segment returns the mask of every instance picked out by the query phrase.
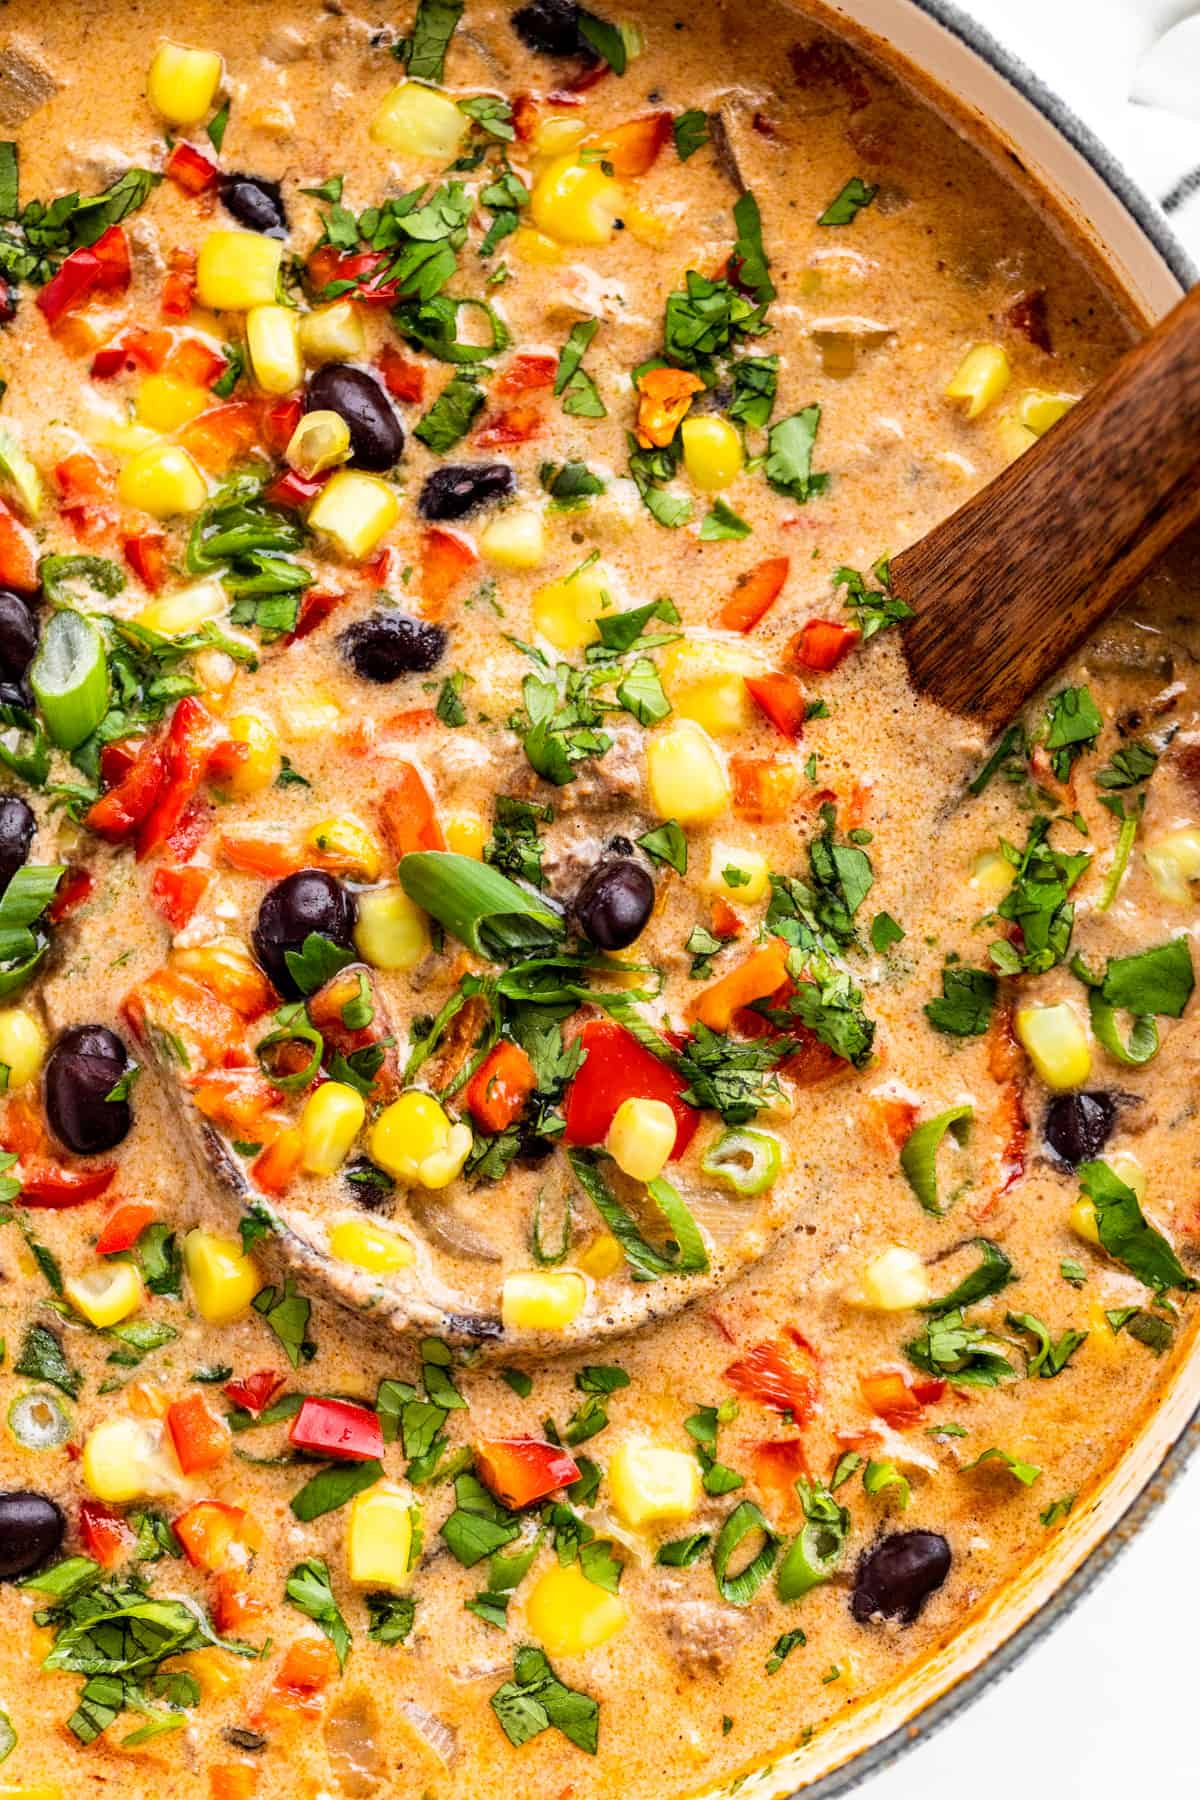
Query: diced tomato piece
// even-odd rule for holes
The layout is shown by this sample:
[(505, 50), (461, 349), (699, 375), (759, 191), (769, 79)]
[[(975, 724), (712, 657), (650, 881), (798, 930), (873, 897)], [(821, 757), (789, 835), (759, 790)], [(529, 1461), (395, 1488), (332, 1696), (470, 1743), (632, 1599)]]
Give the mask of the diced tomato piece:
[(594, 144), (617, 178), (637, 178), (648, 172), (672, 134), (672, 116), (670, 112), (660, 111), (604, 130), (595, 137)]
[(554, 385), (557, 368), (557, 357), (548, 353), (525, 352), (514, 355), (491, 387), (491, 394), (494, 400), (506, 400), (531, 391), (550, 389)]
[(306, 851), (299, 839), (240, 833), (220, 833), (218, 846), (221, 857), (230, 867), (275, 881), (306, 866)]
[(298, 1131), (285, 1130), (256, 1157), (251, 1167), (252, 1179), (262, 1190), (274, 1194), (283, 1194), (299, 1169), (302, 1152), (302, 1145)]
[(165, 174), (185, 192), (194, 195), (204, 192), (216, 183), (219, 171), (215, 161), (195, 146), (183, 140), (177, 140), (173, 146), (165, 164)]
[(325, 1457), (350, 1461), (368, 1461), (382, 1457), (384, 1445), (378, 1414), (372, 1409), (336, 1399), (307, 1397), (289, 1429), (289, 1440), (296, 1448)]
[(834, 621), (815, 619), (807, 622), (789, 642), (788, 654), (792, 660), (801, 666), (814, 671), (827, 672), (835, 669), (860, 641), (861, 635), (859, 629)]
[(164, 361), (164, 370), (181, 381), (196, 387), (210, 387), (228, 368), (227, 358), (197, 337), (185, 336), (175, 343)]
[(160, 310), (164, 319), (179, 321), (187, 319), (193, 309), (196, 287), (196, 254), (190, 251), (175, 247), (168, 254), (168, 272), (164, 281)]
[(700, 1124), (701, 1113), (680, 1098), (688, 1086), (687, 1080), (646, 1049), (627, 1030), (614, 1021), (605, 1019), (586, 1022), (580, 1035), (586, 1058), (566, 1090), (564, 1104), (566, 1144), (588, 1146), (603, 1143), (618, 1109), (628, 1097), (663, 1100), (676, 1115), (677, 1128), (672, 1160), (682, 1156)]
[(798, 1477), (808, 1473), (808, 1465), (804, 1440), (797, 1438), (763, 1441), (754, 1447), (751, 1453), (751, 1462), (754, 1478), (779, 1506), (785, 1509), (795, 1509), (799, 1504), (795, 1484)]
[(256, 1417), (276, 1399), (286, 1384), (286, 1378), (275, 1370), (257, 1370), (244, 1377), (236, 1378), (224, 1384), (222, 1391), (233, 1405), (250, 1413)]
[(189, 694), (179, 701), (171, 718), (163, 749), (163, 779), (161, 791), (138, 827), (137, 860), (142, 860), (165, 843), (179, 824), (204, 777), (209, 756), (215, 743), (216, 720), (198, 698)]
[(151, 899), (156, 908), (172, 929), (179, 931), (189, 923), (208, 884), (209, 874), (203, 869), (162, 867), (156, 871), (151, 884)]
[(383, 794), (380, 804), (381, 825), (389, 848), (397, 860), (410, 852), (445, 850), (445, 841), (437, 816), (434, 802), (419, 770), (409, 762), (399, 762), (395, 765), (396, 783)]
[(332, 1644), (324, 1638), (312, 1636), (299, 1639), (290, 1645), (272, 1682), (274, 1694), (285, 1702), (291, 1702), (305, 1708), (320, 1695), (339, 1671), (337, 1656)]
[(785, 818), (798, 801), (803, 774), (798, 764), (786, 758), (735, 751), (729, 758), (734, 810), (747, 819), (766, 821)]
[(781, 592), (789, 571), (789, 560), (785, 555), (766, 559), (739, 577), (731, 594), (719, 610), (717, 622), (724, 629), (746, 633), (757, 625)]
[(723, 898), (719, 896), (713, 900), (711, 907), (712, 930), (715, 935), (724, 939), (730, 939), (739, 936), (742, 929), (742, 919), (733, 907)]
[(295, 629), (290, 635), (289, 641), (307, 637), (330, 617), (346, 597), (342, 592), (330, 589), (309, 588), (301, 596)]
[(580, 1472), (574, 1458), (560, 1446), (532, 1437), (479, 1441), (475, 1447), (477, 1470), (482, 1481), (505, 1506), (516, 1509), (526, 1506), (577, 1480)]
[(22, 1189), (18, 1204), (26, 1207), (50, 1210), (67, 1210), (90, 1202), (105, 1193), (116, 1175), (116, 1165), (111, 1164), (83, 1169), (72, 1169), (45, 1162), (22, 1171)]
[(754, 1346), (744, 1355), (726, 1368), (723, 1376), (739, 1393), (765, 1407), (791, 1416), (797, 1425), (805, 1425), (812, 1415), (817, 1395), (817, 1384), (811, 1368), (800, 1366), (787, 1348), (775, 1341), (765, 1341)]
[(130, 535), (123, 539), (123, 554), (130, 569), (150, 592), (159, 592), (166, 577), (167, 563), (165, 533), (149, 530)]
[(425, 373), (423, 366), (407, 356), (395, 346), (386, 345), (379, 354), (377, 365), (388, 392), (398, 399), (411, 404), (419, 403), (424, 399)]
[(435, 618), (457, 585), (478, 562), (478, 557), (472, 545), (458, 534), (439, 527), (429, 527), (422, 535), (419, 557), (419, 577), (420, 591), (427, 613)]
[(217, 1573), (214, 1585), (213, 1619), (217, 1630), (222, 1636), (240, 1636), (259, 1625), (267, 1615), (268, 1608), (264, 1601), (254, 1596), (244, 1575), (240, 1570), (228, 1569)]
[(307, 508), (329, 479), (329, 471), (309, 478), (292, 469), (287, 467), (264, 491), (263, 498), (272, 505), (298, 510)]
[(786, 673), (772, 671), (763, 676), (757, 677), (745, 676), (745, 685), (753, 700), (769, 721), (791, 742), (797, 741), (802, 733), (806, 709), (805, 697), (796, 679)]
[(230, 1430), (225, 1421), (212, 1411), (205, 1396), (197, 1391), (170, 1405), (166, 1413), (166, 1423), (183, 1474), (190, 1474), (217, 1466), (227, 1457), (231, 1446)]
[(0, 585), (13, 589), (20, 593), (34, 594), (38, 588), (38, 549), (32, 535), (4, 502), (0, 499)]
[(94, 889), (95, 883), (92, 874), (81, 866), (76, 865), (68, 867), (47, 910), (47, 917), (52, 925), (60, 923), (89, 898)]
[(495, 1045), (467, 1084), (465, 1095), (466, 1104), (481, 1131), (492, 1134), (504, 1131), (520, 1117), (537, 1082), (531, 1059), (519, 1045), (506, 1040)]
[(882, 1370), (860, 1376), (860, 1390), (869, 1409), (895, 1429), (903, 1429), (919, 1422), (925, 1406), (938, 1403), (945, 1391), (946, 1383), (937, 1380), (913, 1384), (903, 1372), (896, 1370)]
[[(203, 1500), (190, 1506), (173, 1521), (173, 1528), (191, 1564), (209, 1572), (217, 1572), (232, 1567), (244, 1567), (263, 1540), (260, 1528), (241, 1507), (213, 1500)], [(172, 1406), (167, 1412), (168, 1426), (176, 1408)], [(202, 1395), (188, 1397), (204, 1404)]]
[(258, 411), (247, 401), (232, 401), (210, 409), (191, 421), (180, 434), (180, 442), (209, 474), (225, 474), (236, 463), (258, 447), (261, 438)]
[(303, 405), (299, 399), (289, 397), (277, 398), (263, 397), (259, 404), (260, 423), (263, 440), (272, 451), (282, 457), (303, 415)]
[(146, 1199), (119, 1199), (112, 1204), (95, 1244), (97, 1254), (104, 1256), (126, 1251), (134, 1246), (145, 1227), (159, 1216), (156, 1202)]
[(748, 954), (741, 963), (727, 974), (704, 988), (688, 1006), (688, 1015), (716, 1032), (727, 1032), (736, 1011), (773, 994), (787, 979), (788, 946), (781, 940), (774, 939)]
[(85, 1553), (106, 1569), (112, 1568), (126, 1556), (135, 1543), (135, 1535), (121, 1514), (103, 1503), (93, 1500), (81, 1502), (79, 1513), (79, 1527)]

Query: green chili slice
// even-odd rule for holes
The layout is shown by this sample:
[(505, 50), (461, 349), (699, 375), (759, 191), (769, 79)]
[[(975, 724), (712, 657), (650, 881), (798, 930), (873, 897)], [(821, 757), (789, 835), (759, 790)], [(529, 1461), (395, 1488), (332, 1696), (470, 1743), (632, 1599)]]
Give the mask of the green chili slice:
[(771, 1187), (779, 1175), (782, 1164), (781, 1145), (775, 1137), (762, 1131), (731, 1127), (706, 1151), (701, 1164), (702, 1173), (743, 1197), (755, 1197)]
[(863, 1487), (868, 1496), (875, 1497), (894, 1487), (897, 1491), (897, 1504), (900, 1511), (907, 1509), (911, 1496), (910, 1484), (891, 1460), (868, 1461), (863, 1474)]
[[(288, 1092), (304, 1090), (319, 1073), (324, 1052), (324, 1043), (321, 1033), (301, 1016), (294, 1021), (284, 1024), (257, 1043), (255, 1050), (261, 1067), (268, 1078), (276, 1087)], [(291, 1043), (303, 1044), (311, 1049), (311, 1058), (300, 1071), (289, 1073), (279, 1073), (264, 1053)]]
[(567, 1157), (577, 1180), (618, 1242), (626, 1258), (633, 1281), (653, 1281), (663, 1276), (704, 1272), (710, 1267), (707, 1247), (699, 1227), (676, 1188), (661, 1178), (648, 1184), (647, 1193), (667, 1223), (675, 1243), (662, 1251), (644, 1238), (636, 1222), (615, 1197), (594, 1160), (583, 1151), (570, 1150)]
[(1159, 1050), (1159, 1034), (1154, 1015), (1136, 1015), (1127, 1041), (1122, 1043), (1115, 1007), (1105, 1000), (1100, 987), (1090, 987), (1089, 992), (1089, 1008), (1092, 1027), (1097, 1040), (1114, 1059), (1127, 1066), (1141, 1066), (1152, 1059)]
[(32, 1390), (15, 1398), (10, 1405), (7, 1417), (8, 1426), (14, 1438), (23, 1448), (39, 1451), (60, 1447), (67, 1440), (72, 1428), (69, 1414), (56, 1396), (45, 1390)]
[[(757, 1505), (744, 1499), (725, 1519), (713, 1549), (713, 1564), (718, 1589), (723, 1599), (739, 1608), (748, 1605), (773, 1568), (778, 1554), (780, 1540)], [(762, 1533), (762, 1544), (752, 1558), (735, 1573), (729, 1574), (729, 1563), (734, 1553), (747, 1537), (756, 1532)]]
[(938, 1151), (948, 1131), (953, 1131), (960, 1142), (964, 1141), (973, 1115), (973, 1105), (960, 1104), (918, 1125), (909, 1136), (900, 1152), (900, 1165), (922, 1207), (936, 1218), (942, 1216), (944, 1210), (938, 1200), (936, 1167)]
[(39, 703), (51, 741), (61, 749), (72, 750), (92, 734), (109, 708), (110, 686), (104, 639), (94, 623), (79, 613), (66, 608), (52, 615), (44, 628), (38, 651), (29, 671), (30, 686)]

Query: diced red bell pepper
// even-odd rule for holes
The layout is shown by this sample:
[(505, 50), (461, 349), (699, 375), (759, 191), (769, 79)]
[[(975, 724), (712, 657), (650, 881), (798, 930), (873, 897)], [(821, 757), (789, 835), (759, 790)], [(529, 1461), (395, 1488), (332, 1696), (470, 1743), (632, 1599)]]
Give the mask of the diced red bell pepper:
[(308, 636), (330, 617), (346, 597), (342, 592), (330, 589), (308, 588), (301, 597), (295, 627), (287, 641), (301, 639)]
[(306, 271), (310, 285), (319, 297), (330, 285), (349, 283), (338, 295), (347, 294), (361, 302), (392, 305), (399, 296), (400, 290), (396, 280), (380, 281), (379, 277), (395, 258), (391, 253), (370, 251), (343, 254), (327, 244), (317, 249), (307, 260)]
[(281, 1703), (309, 1711), (319, 1696), (339, 1672), (337, 1655), (331, 1643), (323, 1637), (313, 1636), (298, 1639), (290, 1645), (272, 1682), (272, 1693)]
[(192, 918), (208, 884), (209, 876), (207, 871), (193, 867), (178, 868), (162, 867), (155, 872), (151, 885), (151, 899), (157, 910), (174, 931), (182, 930)]
[(142, 860), (165, 843), (178, 825), (204, 778), (209, 756), (215, 743), (216, 723), (213, 716), (198, 698), (189, 694), (179, 701), (171, 718), (163, 750), (163, 785), (160, 793), (138, 828), (136, 859)]
[(203, 1500), (189, 1507), (173, 1521), (173, 1528), (191, 1564), (209, 1572), (217, 1572), (232, 1567), (244, 1567), (262, 1541), (260, 1528), (241, 1507), (213, 1500)]
[(801, 1367), (786, 1347), (775, 1341), (764, 1341), (754, 1346), (744, 1355), (726, 1368), (724, 1378), (743, 1396), (780, 1413), (790, 1414), (797, 1425), (803, 1426), (810, 1419), (816, 1402), (817, 1384), (811, 1368)]
[(14, 285), (0, 276), (0, 323), (8, 323), (16, 316), (16, 304)]
[(204, 1394), (197, 1392), (169, 1405), (165, 1417), (180, 1468), (185, 1475), (217, 1467), (228, 1456), (231, 1445), (231, 1435), (226, 1422), (212, 1411)]
[(537, 1082), (531, 1059), (520, 1045), (505, 1040), (495, 1045), (468, 1082), (465, 1092), (466, 1104), (481, 1131), (492, 1134), (504, 1131), (520, 1117)]
[(472, 545), (458, 534), (439, 527), (430, 527), (422, 535), (419, 557), (419, 587), (425, 610), (430, 617), (436, 618), (452, 592), (469, 571), (477, 565), (478, 557)]
[(557, 357), (546, 353), (522, 352), (513, 356), (490, 388), (493, 400), (507, 400), (528, 392), (548, 389), (553, 386), (557, 368)]
[(532, 1437), (480, 1441), (475, 1447), (477, 1471), (483, 1482), (505, 1506), (515, 1509), (522, 1508), (577, 1480), (580, 1472), (574, 1458), (560, 1446)]
[(160, 740), (156, 737), (145, 741), (133, 761), (119, 780), (90, 807), (84, 817), (84, 824), (91, 830), (111, 842), (119, 843), (131, 836), (150, 815), (165, 787), (167, 776), (167, 759)]
[(288, 467), (264, 491), (263, 497), (269, 504), (299, 510), (307, 508), (328, 481), (330, 472), (323, 472), (315, 476), (307, 477)]
[(283, 1093), (256, 1068), (208, 1069), (189, 1082), (189, 1090), (199, 1112), (240, 1139), (261, 1142), (272, 1135), (268, 1115), (283, 1102)]
[(144, 1228), (158, 1217), (158, 1208), (154, 1201), (146, 1199), (119, 1199), (112, 1204), (95, 1244), (97, 1254), (104, 1256), (126, 1251), (134, 1247)]
[(307, 1397), (289, 1430), (289, 1440), (296, 1448), (322, 1456), (349, 1461), (368, 1461), (382, 1457), (384, 1446), (378, 1414), (372, 1409), (336, 1399)]
[(280, 879), (306, 866), (307, 850), (297, 837), (284, 838), (246, 832), (220, 833), (218, 846), (222, 860), (232, 868), (273, 880)]
[(24, 1207), (51, 1210), (67, 1210), (90, 1202), (106, 1192), (117, 1172), (115, 1163), (77, 1170), (50, 1163), (40, 1163), (22, 1171), (22, 1188), (18, 1203)]
[(769, 821), (785, 818), (798, 801), (802, 782), (802, 772), (798, 763), (786, 757), (735, 751), (728, 759), (735, 811), (748, 820)]
[(277, 1195), (284, 1193), (299, 1169), (303, 1148), (298, 1130), (285, 1130), (258, 1154), (251, 1166), (251, 1175), (254, 1182), (263, 1191)]
[(472, 442), (480, 449), (508, 448), (528, 442), (541, 431), (546, 421), (543, 408), (535, 400), (516, 404), (488, 417), (473, 434)]
[(165, 174), (186, 193), (196, 196), (216, 184), (219, 171), (215, 161), (195, 146), (183, 140), (176, 140), (165, 165)]
[(385, 345), (376, 362), (388, 392), (401, 401), (412, 404), (418, 404), (424, 399), (425, 371), (421, 364), (408, 357), (395, 346)]
[(260, 441), (260, 424), (257, 409), (246, 401), (232, 401), (209, 409), (191, 421), (180, 434), (179, 441), (207, 472), (222, 475), (257, 447)]
[(285, 1386), (286, 1378), (275, 1370), (257, 1370), (244, 1377), (236, 1378), (224, 1384), (222, 1391), (233, 1405), (250, 1413), (256, 1417), (270, 1406)]
[(650, 1052), (617, 1022), (605, 1019), (586, 1022), (580, 1035), (586, 1058), (568, 1086), (564, 1099), (565, 1143), (586, 1146), (603, 1143), (620, 1105), (629, 1097), (664, 1101), (675, 1114), (677, 1125), (672, 1161), (683, 1155), (700, 1123), (701, 1113), (681, 1099), (689, 1082)]
[(80, 1534), (86, 1554), (106, 1569), (111, 1569), (127, 1555), (135, 1543), (134, 1533), (121, 1514), (103, 1503), (93, 1500), (81, 1502), (79, 1513)]
[(788, 654), (793, 661), (805, 668), (820, 672), (828, 672), (836, 668), (860, 641), (861, 635), (859, 629), (834, 621), (815, 619), (807, 622), (789, 642)]
[(81, 248), (68, 256), (53, 277), (42, 287), (37, 296), (37, 305), (51, 326), (74, 308), (85, 304), (99, 287), (102, 274), (100, 261), (93, 249)]
[(670, 112), (660, 111), (604, 130), (597, 134), (593, 142), (617, 178), (637, 178), (648, 172), (672, 134), (672, 116)]
[(734, 968), (722, 977), (706, 986), (688, 1005), (688, 1015), (716, 1032), (728, 1032), (737, 1011), (771, 995), (787, 980), (787, 946), (782, 940), (772, 939), (766, 944), (752, 951)]
[(95, 882), (91, 873), (84, 867), (76, 865), (68, 867), (47, 910), (47, 917), (51, 924), (58, 924), (88, 899), (94, 890)]
[(860, 1390), (869, 1409), (894, 1428), (902, 1429), (920, 1422), (924, 1407), (937, 1403), (945, 1393), (946, 1382), (938, 1380), (912, 1384), (903, 1372), (896, 1370), (882, 1370), (860, 1376)]
[(808, 1473), (805, 1441), (797, 1437), (777, 1440), (767, 1440), (755, 1445), (751, 1453), (751, 1463), (754, 1479), (770, 1496), (777, 1506), (787, 1511), (795, 1508), (799, 1503), (795, 1485), (797, 1478)]
[(229, 1569), (218, 1572), (214, 1585), (213, 1619), (217, 1630), (223, 1636), (244, 1636), (246, 1630), (257, 1627), (267, 1615), (268, 1609), (266, 1603), (252, 1594), (243, 1573), (238, 1570)]
[(108, 500), (114, 496), (114, 482), (111, 473), (98, 459), (84, 451), (73, 451), (54, 466), (55, 480), (64, 501), (91, 500)]
[(389, 848), (397, 860), (410, 852), (445, 850), (445, 841), (437, 816), (434, 802), (418, 769), (410, 763), (398, 762), (395, 767), (397, 782), (384, 793), (380, 802), (381, 825)]
[(150, 530), (141, 532), (125, 537), (123, 541), (123, 552), (127, 565), (149, 592), (158, 592), (164, 583), (167, 567), (165, 533)]
[(745, 685), (753, 700), (768, 720), (791, 742), (797, 741), (802, 733), (806, 710), (806, 704), (803, 692), (795, 678), (783, 672), (772, 671), (760, 677), (745, 676)]
[(227, 359), (197, 336), (187, 335), (179, 339), (172, 347), (164, 361), (163, 367), (166, 372), (181, 381), (195, 387), (210, 387), (229, 367)]
[(180, 864), (190, 862), (208, 835), (212, 822), (212, 809), (207, 801), (200, 797), (194, 797), (187, 804), (180, 818), (167, 836), (166, 846), (173, 858)]
[(743, 921), (734, 908), (722, 897), (718, 896), (713, 901), (711, 907), (712, 932), (722, 939), (731, 939), (740, 935)]
[(263, 396), (259, 402), (259, 416), (262, 439), (270, 450), (280, 456), (284, 454), (303, 415), (303, 405), (299, 399), (290, 397), (274, 398)]
[(38, 548), (31, 534), (4, 502), (0, 499), (0, 585), (24, 594), (36, 593), (39, 585), (38, 572)]
[(717, 622), (724, 629), (746, 633), (756, 626), (781, 592), (788, 574), (789, 560), (785, 555), (766, 559), (739, 577), (731, 594), (718, 613)]
[(108, 228), (91, 248), (100, 266), (99, 289), (104, 292), (121, 292), (129, 285), (131, 274), (131, 265), (128, 242), (123, 229), (118, 224)]
[(172, 321), (187, 320), (194, 306), (196, 287), (196, 254), (190, 251), (175, 247), (168, 254), (168, 272), (164, 281), (160, 310), (163, 318)]

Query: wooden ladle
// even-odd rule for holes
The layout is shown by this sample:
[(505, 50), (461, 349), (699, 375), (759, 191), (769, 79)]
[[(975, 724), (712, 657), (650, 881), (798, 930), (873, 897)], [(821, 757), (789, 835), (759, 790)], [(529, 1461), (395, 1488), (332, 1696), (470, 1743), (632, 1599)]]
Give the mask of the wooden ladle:
[(1100, 621), (1116, 608), (1160, 555), (1200, 514), (1200, 290), (1198, 285), (1035, 445), (951, 516), (891, 562), (892, 588), (917, 614), (903, 629), (904, 650), (914, 687), (950, 710), (995, 730), (1009, 720)]

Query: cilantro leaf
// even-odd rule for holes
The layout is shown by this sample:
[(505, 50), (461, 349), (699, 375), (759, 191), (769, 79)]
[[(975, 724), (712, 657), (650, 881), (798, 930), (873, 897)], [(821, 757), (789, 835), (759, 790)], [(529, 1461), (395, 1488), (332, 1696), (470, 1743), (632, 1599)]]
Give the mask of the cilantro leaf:
[(1050, 701), (1045, 748), (1052, 753), (1051, 762), (1056, 777), (1063, 782), (1068, 781), (1073, 764), (1084, 749), (1094, 744), (1103, 727), (1103, 719), (1087, 686), (1065, 688)]
[(708, 114), (700, 109), (690, 109), (675, 117), (672, 128), (675, 146), (679, 160), (686, 161), (709, 141)]
[(926, 1003), (923, 1010), (930, 1024), (937, 1030), (948, 1035), (963, 1037), (983, 1035), (989, 1029), (997, 988), (996, 977), (987, 971), (963, 965), (947, 964), (942, 971), (943, 995)]
[(1098, 1233), (1104, 1250), (1147, 1286), (1161, 1292), (1174, 1288), (1192, 1292), (1199, 1284), (1186, 1274), (1170, 1242), (1146, 1220), (1136, 1193), (1121, 1180), (1104, 1160), (1080, 1164), (1077, 1173), (1085, 1193), (1093, 1202)]
[(870, 574), (879, 585), (876, 589), (869, 588), (866, 579), (859, 571), (842, 565), (834, 574), (834, 585), (845, 587), (844, 605), (855, 614), (855, 622), (862, 633), (863, 641), (867, 642), (880, 631), (913, 617), (913, 608), (890, 592), (890, 574), (886, 560), (878, 562)]
[(870, 186), (854, 175), (845, 185), (816, 221), (822, 227), (844, 226), (853, 223), (859, 212), (872, 203), (878, 191), (877, 186)]
[(821, 416), (821, 406), (813, 404), (779, 421), (769, 429), (765, 471), (768, 482), (777, 491), (802, 504), (815, 495), (824, 492), (828, 485), (828, 475), (812, 471), (812, 459)]
[(334, 1597), (328, 1567), (323, 1559), (314, 1557), (294, 1566), (286, 1581), (285, 1594), (289, 1603), (315, 1622), (332, 1643), (336, 1652), (340, 1669), (344, 1670), (351, 1645), (351, 1635)]
[(485, 393), (468, 376), (454, 376), (413, 429), (413, 435), (435, 454), (442, 455), (454, 446), (468, 431), (473, 420), (485, 404)]

